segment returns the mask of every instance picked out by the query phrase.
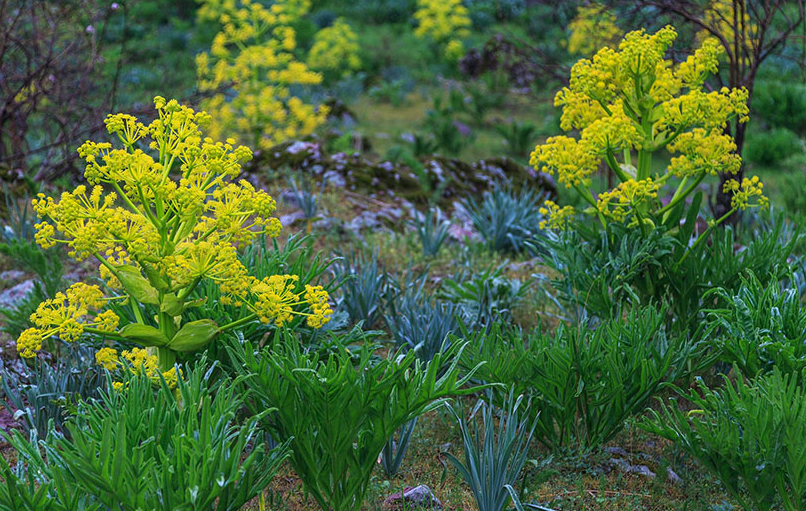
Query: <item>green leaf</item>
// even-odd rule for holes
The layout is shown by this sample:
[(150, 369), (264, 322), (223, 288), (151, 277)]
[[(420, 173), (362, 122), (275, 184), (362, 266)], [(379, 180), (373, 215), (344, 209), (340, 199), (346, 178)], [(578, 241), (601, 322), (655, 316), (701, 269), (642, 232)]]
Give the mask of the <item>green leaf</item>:
[(143, 267), (143, 271), (147, 278), (149, 283), (155, 288), (160, 291), (166, 292), (170, 289), (170, 285), (165, 279), (153, 266), (144, 263)]
[(217, 324), (213, 321), (208, 319), (203, 319), (184, 324), (171, 340), (168, 347), (176, 351), (192, 351), (201, 348), (209, 343), (220, 331)]
[(160, 310), (174, 317), (180, 316), (185, 307), (184, 302), (179, 299), (173, 292), (168, 294), (164, 295), (162, 302), (160, 305)]
[(137, 323), (133, 323), (125, 326), (120, 329), (119, 334), (128, 339), (144, 346), (164, 346), (168, 344), (169, 340), (161, 331), (154, 327)]
[(116, 266), (117, 276), (127, 293), (139, 302), (154, 305), (159, 305), (158, 292), (142, 275), (139, 269), (133, 266), (128, 265)]

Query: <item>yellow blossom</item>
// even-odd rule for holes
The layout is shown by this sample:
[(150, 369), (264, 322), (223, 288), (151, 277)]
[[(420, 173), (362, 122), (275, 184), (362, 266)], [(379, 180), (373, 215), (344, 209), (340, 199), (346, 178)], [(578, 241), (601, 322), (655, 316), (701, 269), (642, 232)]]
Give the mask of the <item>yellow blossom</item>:
[(108, 347), (105, 347), (98, 350), (95, 354), (96, 363), (109, 371), (115, 370), (119, 364), (118, 354), (116, 350)]
[(613, 189), (599, 194), (596, 206), (599, 213), (616, 221), (621, 222), (638, 206), (657, 197), (658, 185), (650, 178), (638, 181), (631, 179), (621, 183)]
[(578, 141), (570, 137), (562, 136), (548, 138), (545, 144), (538, 145), (532, 153), (530, 159), (530, 164), (537, 168), (541, 166), (551, 172), (558, 172), (559, 181), (569, 188), (573, 186), (588, 186), (590, 182), (590, 177), (597, 169), (600, 159), (596, 157), (594, 148), (585, 139)]
[[(758, 207), (762, 209), (769, 209), (769, 199), (763, 195), (763, 184), (757, 176), (749, 178), (743, 178), (741, 183), (737, 180), (732, 179), (725, 182), (722, 189), (726, 193), (732, 193), (731, 204), (733, 208), (740, 210), (744, 210), (750, 207)], [(755, 202), (751, 202), (755, 197)]]
[(551, 200), (546, 200), (543, 205), (538, 211), (544, 217), (539, 224), (540, 229), (545, 229), (560, 230), (566, 227), (570, 219), (574, 216), (575, 212), (573, 206), (565, 206), (561, 207)]
[(471, 23), (468, 9), (463, 5), (461, 0), (417, 0), (417, 8), (414, 17), (418, 25), (414, 32), (416, 36), (430, 40), (437, 46), (442, 48), (443, 53), (448, 61), (455, 62), (460, 58), (463, 51), (461, 40), (469, 36)]
[(576, 54), (589, 55), (602, 46), (610, 46), (615, 47), (623, 33), (616, 23), (617, 18), (602, 5), (593, 2), (588, 5), (582, 5), (578, 7), (576, 15), (570, 23), (568, 27), (570, 33), (567, 44), (569, 52)]
[[(202, 102), (202, 107), (211, 114), (209, 133), (214, 138), (223, 138), (224, 132), (261, 149), (267, 149), (280, 142), (310, 134), (326, 120), (328, 107), (303, 103), (301, 99), (291, 94), (290, 86), (316, 85), (322, 82), (322, 74), (313, 71), (295, 58), (296, 34), (290, 24), (311, 6), (309, 0), (285, 0), (268, 7), (258, 2), (205, 0), (200, 13), (205, 12), (204, 17), (217, 14), (222, 29), (215, 37), (209, 53), (196, 57), (198, 84), (200, 90), (214, 92), (212, 96)], [(316, 63), (322, 63), (328, 55), (326, 51)], [(349, 44), (338, 48), (352, 51), (353, 47)], [(339, 34), (345, 36), (343, 29)]]
[(348, 75), (360, 68), (359, 48), (357, 36), (343, 18), (338, 18), (331, 26), (319, 30), (314, 36), (314, 41), (309, 52), (307, 61), (310, 68), (319, 71), (330, 72), (338, 76)]
[(24, 358), (31, 358), (35, 357), (37, 352), (41, 350), (42, 342), (42, 334), (40, 330), (36, 328), (28, 328), (21, 333), (17, 340), (16, 345), (17, 350), (20, 356)]

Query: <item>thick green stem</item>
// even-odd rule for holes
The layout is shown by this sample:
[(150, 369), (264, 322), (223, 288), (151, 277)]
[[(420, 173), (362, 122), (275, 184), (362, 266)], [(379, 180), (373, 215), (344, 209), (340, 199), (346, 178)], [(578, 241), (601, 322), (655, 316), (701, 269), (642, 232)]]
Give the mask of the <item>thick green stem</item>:
[(119, 341), (127, 341), (127, 339), (120, 335), (116, 333), (102, 330), (96, 328), (88, 327), (84, 327), (83, 331), (86, 333), (101, 336)]
[(675, 269), (685, 260), (688, 254), (694, 250), (709, 237), (711, 232), (720, 224), (732, 215), (736, 210), (736, 208), (733, 208), (709, 226), (706, 231), (701, 234), (690, 248), (685, 252), (681, 258), (675, 265)]
[(199, 283), (201, 279), (197, 277), (178, 295), (178, 300), (183, 303), (196, 287)]
[(649, 176), (651, 171), (652, 155), (650, 151), (645, 150), (641, 149), (643, 150), (639, 150), (638, 157), (638, 163), (636, 180), (640, 180), (647, 179)]
[(253, 313), (245, 317), (232, 322), (220, 327), (219, 330), (221, 332), (247, 324), (253, 321), (257, 318), (257, 315)]
[(164, 347), (150, 347), (148, 350), (150, 355), (155, 355), (157, 358), (159, 371), (163, 373), (173, 368), (176, 362), (176, 353), (171, 349)]
[(616, 160), (611, 150), (608, 148), (606, 152), (606, 161), (608, 165), (623, 183), (631, 179), (624, 172)]
[(705, 177), (705, 173), (702, 173), (696, 180), (681, 193), (676, 192), (673, 199), (664, 207), (660, 209), (656, 214), (660, 215), (664, 214), (670, 210), (689, 195), (702, 181)]

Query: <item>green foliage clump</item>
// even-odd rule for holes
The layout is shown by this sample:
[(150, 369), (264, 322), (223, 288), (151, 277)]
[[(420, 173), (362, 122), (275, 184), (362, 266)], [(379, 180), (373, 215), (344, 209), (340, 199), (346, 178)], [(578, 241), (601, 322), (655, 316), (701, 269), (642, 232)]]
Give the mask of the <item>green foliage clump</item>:
[(454, 303), (459, 307), (460, 317), (465, 324), (483, 328), (498, 322), (512, 321), (513, 310), (521, 301), (530, 287), (530, 283), (524, 283), (515, 278), (509, 278), (503, 274), (503, 267), (499, 266), (468, 275), (461, 273), (453, 277), (444, 280), (442, 288), (437, 295), (441, 298)]
[(747, 160), (755, 164), (770, 166), (778, 164), (789, 157), (804, 152), (803, 143), (796, 134), (784, 127), (779, 127), (766, 132), (755, 133), (748, 136), (744, 150), (744, 155)]
[(790, 288), (782, 289), (777, 280), (762, 282), (751, 272), (747, 277), (742, 277), (740, 286), (735, 292), (729, 293), (721, 289), (715, 289), (714, 294), (720, 298), (720, 307), (709, 312), (711, 326), (709, 336), (723, 360), (731, 365), (735, 364), (744, 376), (751, 378), (763, 373), (771, 372), (775, 368), (784, 373), (800, 373), (806, 366), (806, 311), (803, 307), (801, 297), (796, 289)]
[[(327, 356), (301, 350), (294, 339), (280, 339), (260, 352), (250, 343), (232, 346), (232, 354), (244, 382), (254, 396), (253, 407), (258, 410), (277, 406), (278, 413), (264, 417), (261, 425), (276, 439), (288, 438), (293, 451), (289, 462), (303, 482), (306, 490), (324, 511), (361, 510), (373, 470), (388, 439), (404, 424), (421, 414), (438, 407), (450, 396), (471, 394), (480, 388), (466, 385), (474, 373), (472, 369), (463, 377), (459, 376), (458, 360), (463, 349), (461, 342), (439, 354), (427, 365), (420, 362), (413, 351), (405, 355), (379, 359), (366, 343), (353, 352), (341, 348)], [(453, 358), (448, 368), (438, 375), (440, 368)]]
[(758, 80), (755, 84), (753, 94), (753, 114), (763, 119), (771, 128), (785, 128), (801, 135), (806, 135), (806, 85), (787, 81), (775, 80)]
[[(0, 490), (0, 509), (21, 509), (13, 507), (18, 500), (34, 501), (39, 494), (27, 481), (32, 475), (39, 478), (43, 487), (54, 489), (51, 499), (75, 502), (80, 494), (86, 495), (86, 501), (102, 506), (64, 506), (63, 509), (117, 509), (131, 511), (142, 509), (169, 511), (181, 509), (237, 511), (267, 486), (280, 464), (288, 455), (287, 443), (267, 452), (262, 442), (258, 442), (256, 424), (273, 410), (266, 408), (239, 424), (235, 417), (244, 405), (245, 396), (240, 386), (224, 380), (212, 385), (208, 382), (210, 371), (199, 365), (178, 381), (176, 393), (163, 383), (155, 393), (151, 379), (144, 376), (133, 377), (103, 392), (99, 400), (81, 403), (74, 418), (65, 425), (70, 437), (53, 432), (40, 445), (15, 432), (6, 438), (29, 466), (11, 469), (3, 459), (0, 465), (11, 491)], [(45, 462), (39, 448), (45, 451)], [(27, 509), (43, 509), (37, 506)]]
[(690, 404), (684, 408), (674, 399), (662, 404), (660, 412), (650, 411), (651, 418), (642, 425), (646, 430), (672, 441), (719, 479), (731, 496), (745, 511), (766, 511), (772, 509), (782, 509), (786, 511), (806, 511), (806, 393), (802, 386), (803, 375), (798, 373), (785, 374), (774, 369), (772, 373), (748, 382), (741, 378), (732, 384), (728, 379), (722, 389), (713, 391), (700, 382), (699, 388), (677, 392)]
[(483, 382), (514, 385), (515, 392), (533, 395), (534, 412), (540, 411), (535, 431), (537, 440), (553, 450), (565, 447), (596, 448), (611, 439), (622, 429), (626, 420), (641, 411), (651, 399), (667, 384), (686, 374), (689, 362), (702, 352), (698, 345), (681, 336), (668, 335), (664, 326), (665, 311), (650, 307), (630, 312), (624, 319), (618, 318), (606, 322), (592, 330), (588, 323), (577, 327), (562, 324), (553, 335), (537, 332), (527, 335), (495, 326), (489, 333), (477, 334), (464, 353), (463, 363), (469, 366), (484, 362), (475, 376)]
[[(670, 308), (669, 327), (694, 333), (704, 318), (705, 294), (715, 286), (731, 291), (741, 285), (741, 276), (748, 271), (780, 278), (784, 278), (788, 260), (797, 242), (797, 237), (788, 235), (783, 220), (742, 238), (731, 228), (713, 230), (709, 238), (710, 244), (696, 243), (690, 246), (701, 196), (697, 195), (682, 225), (673, 232), (657, 229), (645, 236), (633, 229), (612, 225), (600, 232), (585, 229), (569, 230), (547, 237), (549, 257), (546, 262), (560, 274), (551, 283), (562, 301), (571, 304), (581, 312), (603, 319), (616, 317), (626, 308), (654, 303), (665, 303)], [(736, 247), (742, 242), (746, 246), (737, 254)]]

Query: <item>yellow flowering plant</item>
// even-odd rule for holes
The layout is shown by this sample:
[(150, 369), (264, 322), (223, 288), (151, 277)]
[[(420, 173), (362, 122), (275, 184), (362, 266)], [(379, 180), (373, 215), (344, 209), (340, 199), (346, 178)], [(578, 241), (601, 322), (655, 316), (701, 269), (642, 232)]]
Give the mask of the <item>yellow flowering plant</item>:
[(295, 30), (289, 25), (301, 16), (296, 2), (279, 2), (268, 7), (250, 0), (240, 0), (236, 2), (213, 2), (215, 9), (208, 16), (218, 13), (222, 29), (214, 38), (210, 51), (197, 54), (196, 61), (199, 90), (212, 94), (200, 105), (213, 116), (208, 133), (215, 139), (221, 139), (225, 133), (234, 136), (240, 142), (247, 143), (258, 149), (265, 150), (281, 142), (310, 134), (327, 119), (328, 110), (327, 106), (310, 104), (292, 93), (291, 87), (313, 85), (322, 83), (322, 75), (311, 70), (306, 63), (297, 60), (293, 52), (297, 46)]
[[(616, 50), (605, 46), (590, 59), (581, 59), (573, 66), (569, 85), (557, 93), (554, 103), (562, 108), (561, 126), (564, 131), (578, 131), (579, 137), (556, 136), (537, 146), (531, 156), (531, 165), (557, 174), (560, 183), (575, 190), (589, 206), (584, 212), (598, 217), (602, 224), (616, 222), (638, 227), (647, 234), (661, 223), (671, 230), (677, 227), (687, 199), (708, 175), (737, 174), (742, 163), (734, 142), (725, 129), (730, 122), (746, 122), (748, 118), (747, 89), (704, 91), (706, 78), (717, 71), (719, 57), (723, 50), (716, 40), (708, 39), (687, 59), (677, 64), (663, 57), (676, 37), (674, 27), (666, 26), (653, 35), (641, 30), (628, 33)], [(727, 219), (733, 212), (753, 207), (766, 208), (769, 204), (758, 177), (727, 181), (724, 191), (733, 193), (732, 209), (722, 217), (711, 221), (711, 228)], [(618, 179), (618, 185), (595, 196), (592, 190), (592, 177), (603, 162)], [(547, 203), (543, 209), (548, 227), (562, 227), (574, 214), (574, 209)], [(653, 156), (665, 151), (672, 155), (663, 172), (653, 172)], [(671, 186), (675, 189), (669, 202), (664, 206), (659, 199), (662, 189)]]
[[(62, 194), (58, 201), (41, 193), (32, 203), (41, 222), (36, 225), (36, 240), (44, 249), (59, 244), (68, 246), (70, 256), (76, 260), (95, 259), (110, 295), (106, 296), (100, 286), (79, 283), (41, 304), (30, 318), (35, 326), (21, 333), (16, 345), (21, 357), (34, 357), (44, 341), (54, 335), (69, 343), (85, 336), (143, 346), (121, 353), (106, 346), (96, 353), (97, 362), (110, 370), (121, 366), (121, 360), (155, 378), (159, 371), (168, 381), (177, 379), (173, 369), (177, 354), (205, 348), (219, 333), (256, 321), (282, 326), (297, 316), (304, 316), (309, 326), (316, 329), (328, 322), (332, 313), (327, 292), (320, 286), (300, 285), (297, 275), (271, 275), (260, 280), (251, 276), (238, 258), (237, 247), (263, 235), (277, 237), (282, 225), (273, 215), (276, 205), (273, 198), (244, 180), (237, 180), (242, 163), (252, 158), (252, 151), (229, 140), (220, 143), (203, 136), (202, 128), (211, 122), (210, 115), (156, 96), (157, 118), (147, 126), (128, 114), (109, 115), (105, 122), (108, 132), (119, 140), (118, 148), (107, 142), (86, 142), (77, 150), (87, 163), (84, 175), (90, 184)], [(204, 306), (205, 298), (195, 297), (194, 290), (204, 280), (215, 282), (221, 293), (220, 303), (247, 308), (250, 314), (221, 326), (210, 318), (182, 321), (187, 308)], [(112, 309), (123, 310), (135, 321), (125, 323)]]
[(469, 36), (471, 23), (468, 9), (462, 5), (462, 0), (417, 0), (417, 8), (414, 17), (418, 24), (414, 35), (431, 40), (442, 52), (444, 57), (451, 62), (457, 62), (464, 52), (462, 40)]
[(330, 26), (322, 29), (314, 34), (314, 40), (308, 55), (307, 62), (311, 69), (336, 77), (348, 75), (360, 69), (361, 65), (359, 50), (358, 37), (347, 22), (343, 18), (339, 18)]
[(602, 46), (617, 44), (623, 33), (616, 23), (617, 18), (614, 14), (598, 3), (593, 2), (587, 5), (580, 5), (575, 16), (568, 25), (569, 35), (567, 43), (568, 51), (573, 54), (577, 54), (589, 56)]

